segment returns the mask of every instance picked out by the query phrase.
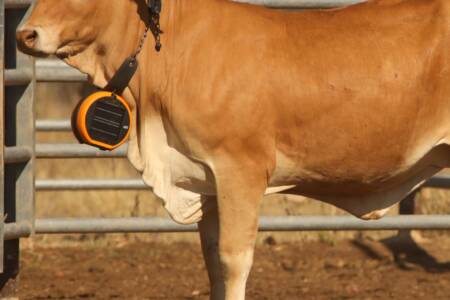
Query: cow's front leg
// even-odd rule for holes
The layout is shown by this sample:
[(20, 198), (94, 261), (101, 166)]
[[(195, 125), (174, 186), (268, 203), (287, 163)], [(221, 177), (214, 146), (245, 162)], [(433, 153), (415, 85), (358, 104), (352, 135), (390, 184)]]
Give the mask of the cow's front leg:
[(231, 169), (229, 164), (226, 168), (220, 169), (215, 173), (218, 196), (217, 205), (206, 214), (199, 225), (202, 241), (202, 245), (211, 284), (211, 300), (244, 300), (247, 279), (252, 265), (255, 242), (257, 233), (259, 210), (260, 203), (266, 187), (266, 173), (248, 165), (245, 168), (241, 165)]
[(210, 208), (207, 212), (204, 213), (202, 219), (199, 223), (199, 227), (202, 249), (204, 258), (208, 273), (210, 284), (211, 299), (224, 299), (224, 295), (225, 291), (224, 286), (224, 280), (222, 274), (222, 269), (219, 257), (219, 231), (217, 201), (217, 197), (209, 197), (203, 196), (203, 200), (209, 202)]

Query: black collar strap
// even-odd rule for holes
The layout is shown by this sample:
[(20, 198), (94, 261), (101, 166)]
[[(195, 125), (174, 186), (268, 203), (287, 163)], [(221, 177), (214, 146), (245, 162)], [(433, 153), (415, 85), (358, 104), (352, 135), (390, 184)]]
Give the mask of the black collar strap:
[[(112, 92), (116, 94), (121, 95), (129, 84), (132, 78), (136, 72), (138, 67), (138, 62), (136, 57), (142, 49), (143, 43), (147, 35), (146, 31), (144, 35), (138, 50), (137, 50), (136, 54), (126, 59), (118, 70), (111, 79), (105, 88), (105, 90)], [(159, 52), (162, 46), (160, 40), (160, 34), (164, 33), (160, 30), (160, 23), (159, 23), (162, 6), (161, 0), (148, 0), (149, 15), (150, 15), (148, 27), (151, 31), (155, 37), (156, 43), (155, 49)]]
[(129, 57), (121, 66), (114, 75), (109, 82), (105, 88), (106, 91), (112, 92), (120, 96), (128, 86), (132, 78), (136, 72), (138, 67), (138, 60), (134, 57)]

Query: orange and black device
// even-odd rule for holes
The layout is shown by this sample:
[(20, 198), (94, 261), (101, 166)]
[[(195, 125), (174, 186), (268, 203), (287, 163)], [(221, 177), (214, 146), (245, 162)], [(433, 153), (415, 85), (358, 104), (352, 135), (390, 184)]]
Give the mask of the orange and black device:
[(82, 143), (94, 146), (102, 150), (112, 151), (126, 142), (129, 136), (132, 125), (132, 113), (129, 104), (121, 95), (129, 83), (136, 71), (138, 64), (136, 58), (132, 57), (125, 61), (106, 87), (102, 90), (96, 92), (79, 102), (72, 115), (72, 129), (77, 139)]
[(137, 57), (143, 48), (145, 40), (149, 31), (154, 35), (156, 43), (155, 47), (156, 51), (160, 51), (161, 47), (160, 34), (164, 33), (160, 28), (160, 14), (162, 6), (161, 0), (149, 0), (147, 3), (150, 17), (147, 26), (136, 51), (132, 56), (126, 59), (111, 79), (105, 88), (92, 94), (78, 104), (72, 116), (72, 129), (79, 142), (97, 147), (103, 150), (114, 150), (126, 142), (130, 134), (131, 127), (133, 122), (131, 109), (126, 100), (121, 96), (136, 72), (138, 67)]
[(72, 127), (76, 136), (80, 142), (95, 146), (103, 150), (113, 150), (125, 143), (129, 136), (131, 127), (131, 110), (128, 104), (124, 98), (112, 92), (104, 91), (99, 91), (89, 96), (79, 104), (74, 112), (72, 120)]

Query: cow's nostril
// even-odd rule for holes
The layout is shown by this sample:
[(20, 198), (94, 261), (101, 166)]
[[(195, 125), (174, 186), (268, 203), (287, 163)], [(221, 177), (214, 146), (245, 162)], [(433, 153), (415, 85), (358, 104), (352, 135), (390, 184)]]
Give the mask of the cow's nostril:
[(33, 30), (32, 30), (28, 32), (27, 32), (25, 36), (25, 40), (28, 42), (34, 42), (37, 37), (37, 31)]
[(27, 46), (28, 47), (33, 47), (34, 44), (38, 37), (38, 34), (36, 30), (32, 30), (26, 29), (17, 32), (17, 41), (22, 44)]

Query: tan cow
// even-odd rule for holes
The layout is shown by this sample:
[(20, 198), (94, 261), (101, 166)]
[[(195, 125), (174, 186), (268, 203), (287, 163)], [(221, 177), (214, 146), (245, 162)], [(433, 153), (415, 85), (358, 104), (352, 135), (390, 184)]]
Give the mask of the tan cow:
[[(245, 298), (245, 284), (251, 268), (258, 221), (258, 210), (263, 194), (283, 191), (308, 196), (331, 203), (361, 218), (370, 219), (382, 217), (385, 211), (438, 171), (450, 165), (450, 0), (381, 0), (328, 11), (287, 12), (220, 0), (162, 0), (161, 26), (163, 31), (161, 52), (155, 51), (153, 36), (149, 37), (139, 58), (140, 68), (124, 95), (140, 118), (130, 141), (129, 157), (134, 166), (142, 172), (144, 179), (164, 201), (172, 218), (182, 223), (199, 222), (204, 253), (211, 283), (211, 299), (241, 300)], [(103, 88), (125, 58), (134, 52), (144, 31), (148, 13), (145, 0), (63, 0), (39, 0), (28, 21), (19, 30), (17, 36), (20, 47), (24, 52), (34, 55), (56, 54), (70, 65), (88, 74), (93, 84)]]

